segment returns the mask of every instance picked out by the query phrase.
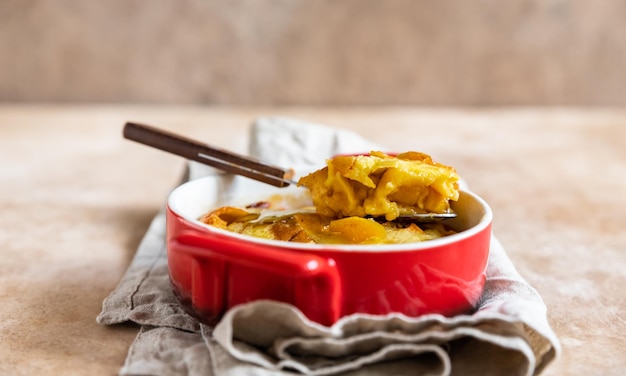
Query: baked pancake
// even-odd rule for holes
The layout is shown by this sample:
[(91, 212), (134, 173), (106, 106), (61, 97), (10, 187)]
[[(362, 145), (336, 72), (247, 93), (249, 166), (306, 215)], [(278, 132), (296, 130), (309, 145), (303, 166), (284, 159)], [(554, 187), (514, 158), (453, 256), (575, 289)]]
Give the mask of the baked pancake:
[(267, 239), (305, 243), (334, 244), (393, 244), (419, 242), (438, 238), (455, 233), (440, 223), (424, 224), (418, 225), (414, 223), (402, 221), (377, 221), (372, 218), (348, 217), (337, 219), (322, 216), (314, 212), (297, 212), (285, 215), (260, 217), (261, 212), (253, 209), (245, 209), (227, 206), (208, 213), (201, 217), (200, 221), (218, 228), (241, 234)]

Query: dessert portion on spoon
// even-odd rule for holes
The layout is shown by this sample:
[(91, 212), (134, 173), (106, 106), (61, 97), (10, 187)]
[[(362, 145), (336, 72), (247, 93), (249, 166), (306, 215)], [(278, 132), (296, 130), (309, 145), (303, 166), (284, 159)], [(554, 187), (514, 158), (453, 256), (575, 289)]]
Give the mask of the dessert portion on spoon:
[[(321, 170), (302, 179), (299, 183), (293, 180), (294, 170), (266, 164), (260, 161), (147, 125), (129, 122), (124, 125), (123, 134), (125, 138), (235, 174), (243, 176), (281, 188), (297, 184), (301, 186), (315, 187), (316, 204), (320, 211), (340, 214), (341, 210), (335, 210), (332, 201), (337, 201), (340, 205), (344, 205), (341, 201), (342, 192), (352, 198), (350, 211), (361, 211), (355, 203), (362, 198), (349, 192), (362, 194), (364, 189), (373, 189), (372, 184), (380, 188), (375, 188), (374, 197), (368, 197), (369, 209), (374, 217), (384, 213), (386, 218), (400, 218), (424, 223), (453, 218), (457, 215), (446, 206), (445, 196), (454, 201), (458, 195), (457, 181), (458, 177), (452, 168), (436, 163), (426, 154), (414, 152), (399, 154), (394, 162), (391, 157), (379, 152), (373, 152), (371, 156), (340, 156), (328, 161), (328, 168)], [(430, 189), (421, 192), (422, 196), (415, 205), (413, 192), (406, 189), (407, 183), (411, 186), (424, 185)], [(357, 182), (363, 184), (365, 188), (358, 189)], [(375, 162), (374, 158), (382, 158), (386, 161)], [(322, 179), (327, 187), (318, 185)], [(438, 194), (444, 195), (444, 202), (439, 198)], [(371, 206), (372, 202), (379, 204), (377, 208)], [(330, 167), (333, 172), (328, 176)], [(335, 172), (340, 174), (337, 179)]]
[(311, 193), (312, 199), (318, 213), (325, 216), (339, 218), (355, 216), (360, 217), (383, 217), (389, 221), (402, 217), (408, 217), (418, 214), (451, 214), (450, 201), (458, 201), (459, 193), (458, 182), (460, 178), (454, 168), (435, 162), (427, 154), (416, 152), (409, 152), (392, 156), (381, 152), (373, 151), (368, 155), (338, 156), (327, 161), (327, 166), (300, 179), (297, 185), (307, 187)]

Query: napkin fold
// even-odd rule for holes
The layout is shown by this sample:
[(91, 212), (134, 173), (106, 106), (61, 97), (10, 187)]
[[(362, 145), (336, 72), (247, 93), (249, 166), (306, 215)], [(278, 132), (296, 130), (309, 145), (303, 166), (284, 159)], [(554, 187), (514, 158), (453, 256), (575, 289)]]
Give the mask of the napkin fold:
[[(204, 326), (183, 311), (170, 289), (165, 244), (165, 215), (163, 209), (154, 218), (144, 237), (130, 266), (118, 285), (105, 300), (97, 322), (105, 326), (130, 321), (139, 324), (141, 328), (120, 371), (120, 375), (276, 375), (295, 374), (318, 375), (395, 375), (412, 374), (447, 375), (532, 375), (540, 372), (560, 354), (560, 345), (547, 320), (546, 307), (538, 293), (517, 272), (499, 241), (493, 237), (488, 265), (486, 286), (477, 310), (472, 314), (453, 317), (430, 315), (415, 318), (397, 314), (382, 316), (355, 314), (342, 318), (330, 328), (311, 321), (292, 305), (271, 301), (257, 301), (237, 306), (228, 311), (215, 327)], [(285, 118), (259, 118), (251, 127), (249, 154), (269, 163), (286, 167), (319, 168), (324, 160), (336, 154), (366, 152), (384, 148), (351, 132)], [(190, 161), (184, 181), (221, 173), (215, 169)]]

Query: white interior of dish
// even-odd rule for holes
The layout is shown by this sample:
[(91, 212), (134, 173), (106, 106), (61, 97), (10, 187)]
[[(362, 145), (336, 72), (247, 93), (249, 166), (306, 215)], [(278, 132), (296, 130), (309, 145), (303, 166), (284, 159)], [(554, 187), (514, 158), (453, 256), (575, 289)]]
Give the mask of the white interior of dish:
[(282, 195), (287, 199), (284, 201), (297, 207), (310, 205), (311, 201), (307, 190), (293, 186), (278, 188), (243, 177), (226, 175), (216, 175), (190, 181), (176, 188), (169, 196), (168, 205), (172, 211), (189, 221), (209, 231), (225, 234), (245, 241), (265, 244), (280, 247), (311, 249), (323, 249), (365, 251), (414, 250), (428, 248), (454, 242), (474, 235), (484, 229), (491, 223), (493, 214), (489, 206), (483, 199), (468, 191), (462, 191), (459, 200), (450, 204), (457, 214), (455, 219), (446, 220), (445, 224), (459, 232), (443, 238), (417, 243), (374, 245), (344, 245), (310, 244), (288, 242), (258, 238), (238, 234), (219, 229), (204, 224), (197, 219), (208, 211), (225, 205), (242, 206), (264, 200), (271, 196), (278, 194)]

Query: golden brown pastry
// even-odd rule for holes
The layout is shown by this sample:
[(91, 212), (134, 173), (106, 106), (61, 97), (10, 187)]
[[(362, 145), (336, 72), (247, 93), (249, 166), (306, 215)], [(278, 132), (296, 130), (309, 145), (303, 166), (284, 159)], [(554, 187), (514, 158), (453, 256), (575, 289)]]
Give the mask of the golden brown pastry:
[(373, 152), (369, 155), (349, 156), (339, 156), (327, 161), (327, 166), (300, 179), (297, 185), (306, 187), (310, 190), (313, 202), (320, 215), (337, 218), (350, 217), (385, 217), (389, 222), (403, 215), (414, 213), (443, 213), (450, 210), (449, 200), (458, 200), (459, 195), (458, 186), (459, 177), (453, 168), (434, 162), (430, 156), (416, 152), (409, 152), (392, 156), (379, 152)]

